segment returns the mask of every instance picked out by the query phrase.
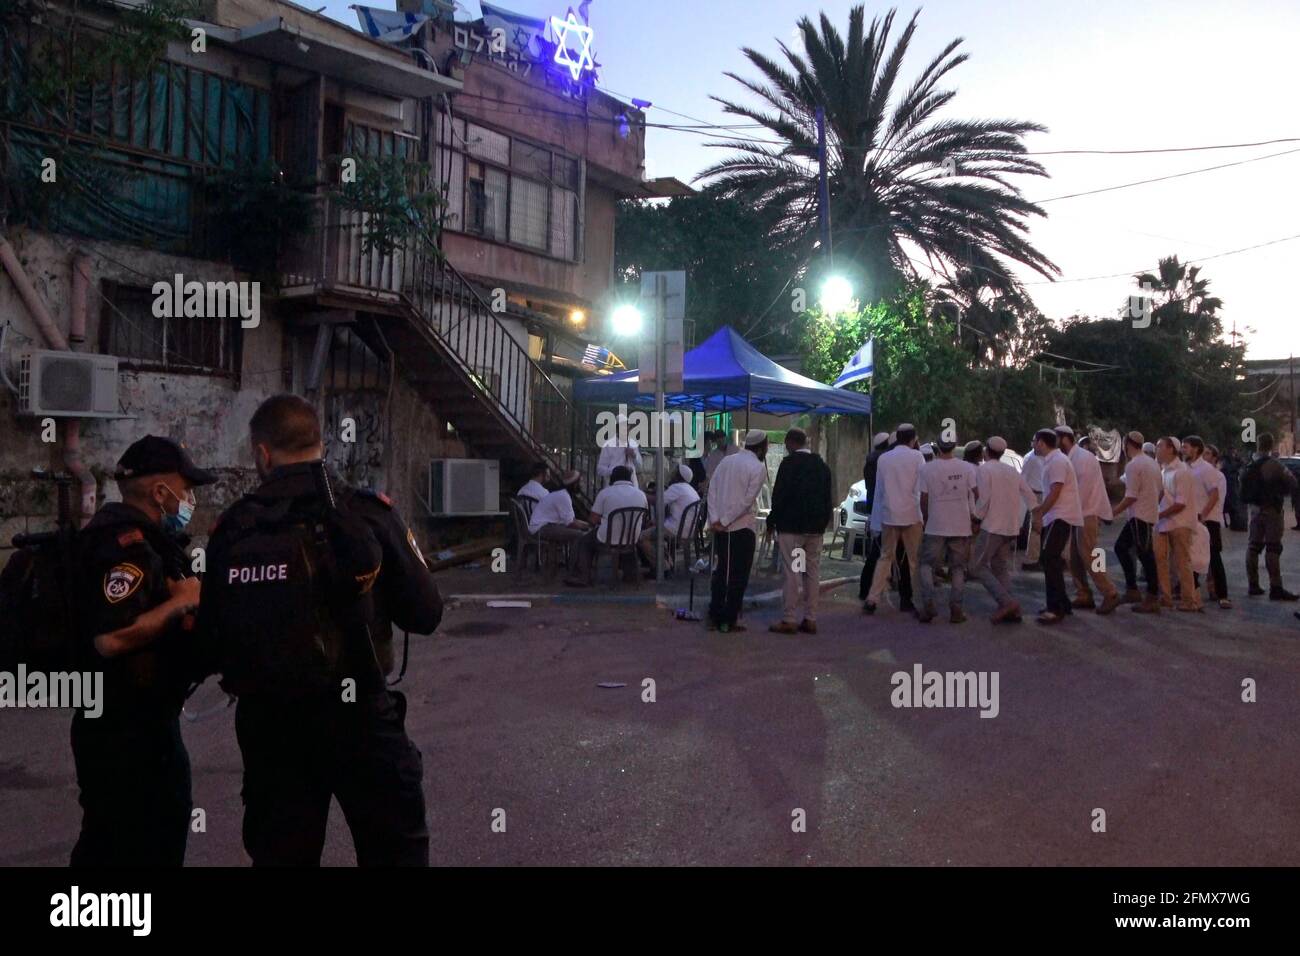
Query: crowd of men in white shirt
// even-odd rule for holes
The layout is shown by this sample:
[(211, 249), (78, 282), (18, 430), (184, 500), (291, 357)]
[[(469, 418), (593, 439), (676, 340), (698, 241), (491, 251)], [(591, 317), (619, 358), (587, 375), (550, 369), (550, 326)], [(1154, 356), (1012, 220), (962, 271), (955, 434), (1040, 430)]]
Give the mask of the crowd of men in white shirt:
[[(1231, 608), (1222, 556), (1227, 478), (1219, 468), (1219, 451), (1197, 436), (1161, 438), (1152, 445), (1137, 431), (1125, 437), (1124, 497), (1113, 509), (1099, 461), (1065, 424), (1038, 431), (1021, 471), (1001, 461), (1009, 445), (1000, 435), (969, 444), (962, 458), (955, 457), (956, 441), (936, 441), (921, 451), (914, 426), (903, 423), (893, 436), (876, 435), (866, 471), (875, 473), (871, 499), (871, 534), (863, 577), (863, 612), (874, 613), (884, 597), (895, 563), (899, 570), (900, 608), (929, 623), (936, 615), (936, 575), (946, 568), (949, 579), (949, 621), (964, 622), (963, 597), (967, 573), (981, 583), (998, 605), (991, 622), (1019, 622), (1024, 616), (1010, 588), (1013, 553), (1028, 514), (1027, 568), (1044, 572), (1046, 600), (1036, 619), (1043, 625), (1057, 624), (1080, 608), (1106, 615), (1127, 602), (1139, 613), (1158, 614), (1163, 607), (1200, 613), (1202, 576), (1209, 596), (1224, 609)], [(1282, 587), (1278, 559), (1281, 549), (1281, 496), (1295, 488), (1294, 479), (1279, 464), (1267, 465), (1272, 438), (1261, 435), (1256, 461), (1264, 463), (1266, 492), (1252, 508), (1247, 564), (1251, 596), (1265, 594), (1258, 582), (1258, 557), (1265, 554), (1273, 600), (1297, 600)], [(1122, 594), (1107, 572), (1104, 550), (1097, 546), (1102, 523), (1125, 520), (1115, 547), (1126, 581)], [(919, 606), (912, 603), (911, 582), (919, 582)], [(1138, 564), (1146, 578), (1146, 593), (1139, 589)], [(1066, 586), (1067, 569), (1074, 585), (1073, 597)]]

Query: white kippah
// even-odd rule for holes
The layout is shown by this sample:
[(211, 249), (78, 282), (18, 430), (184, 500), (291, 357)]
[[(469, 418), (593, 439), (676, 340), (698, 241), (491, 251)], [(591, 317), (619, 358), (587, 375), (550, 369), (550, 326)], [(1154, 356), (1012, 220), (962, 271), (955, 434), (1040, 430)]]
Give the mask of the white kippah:
[(744, 443), (745, 447), (753, 447), (760, 444), (768, 438), (766, 431), (758, 429), (751, 429), (744, 435)]
[(692, 480), (693, 476), (692, 470), (685, 464), (679, 464), (677, 470), (679, 475), (683, 480), (688, 481)]
[(1005, 452), (1008, 446), (1006, 440), (1000, 436), (993, 436), (988, 439), (987, 447), (993, 451), (999, 453)]
[(1068, 425), (1059, 425), (1054, 427), (1054, 431), (1059, 435), (1064, 435), (1074, 437), (1076, 432)]
[(890, 437), (889, 433), (882, 432), (875, 435), (872, 440), (872, 444), (873, 448), (883, 443), (888, 441)]

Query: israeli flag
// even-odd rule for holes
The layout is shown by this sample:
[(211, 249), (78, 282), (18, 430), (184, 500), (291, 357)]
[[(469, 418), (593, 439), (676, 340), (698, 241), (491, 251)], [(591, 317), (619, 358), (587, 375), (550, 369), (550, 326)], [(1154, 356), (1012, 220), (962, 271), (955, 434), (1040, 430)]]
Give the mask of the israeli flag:
[(361, 30), (370, 36), (385, 42), (399, 42), (414, 34), (431, 18), (427, 15), (354, 5), (350, 8), (357, 12)]
[(834, 387), (842, 387), (861, 380), (871, 378), (874, 372), (873, 351), (873, 340), (868, 339), (866, 343), (852, 356), (834, 383)]
[(502, 29), (507, 48), (512, 49), (521, 55), (528, 54), (535, 58), (541, 55), (538, 38), (543, 37), (546, 29), (546, 21), (510, 11), (490, 3), (481, 2), (482, 17), (485, 27), (489, 33), (496, 29)]

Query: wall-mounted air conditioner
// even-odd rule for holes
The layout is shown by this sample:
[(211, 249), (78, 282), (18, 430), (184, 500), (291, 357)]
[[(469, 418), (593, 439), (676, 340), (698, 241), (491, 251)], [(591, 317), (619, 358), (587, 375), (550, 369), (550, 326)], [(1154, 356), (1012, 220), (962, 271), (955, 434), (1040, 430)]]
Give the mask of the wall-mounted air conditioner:
[(430, 462), (428, 505), (431, 514), (452, 516), (495, 515), (500, 513), (500, 466), (498, 461), (473, 459), (437, 459)]
[(34, 350), (18, 355), (19, 414), (39, 416), (91, 417), (114, 418), (122, 417), (118, 400), (118, 358), (106, 355), (52, 350)]

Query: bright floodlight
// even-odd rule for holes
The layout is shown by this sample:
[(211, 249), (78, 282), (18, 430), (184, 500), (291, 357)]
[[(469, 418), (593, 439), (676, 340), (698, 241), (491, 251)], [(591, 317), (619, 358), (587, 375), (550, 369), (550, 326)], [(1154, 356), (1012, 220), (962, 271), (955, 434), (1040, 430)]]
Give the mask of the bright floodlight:
[(624, 304), (617, 307), (614, 311), (611, 318), (614, 334), (621, 336), (630, 336), (638, 334), (642, 327), (642, 316), (637, 307), (629, 304)]
[(830, 276), (823, 285), (820, 302), (824, 310), (829, 314), (837, 314), (850, 308), (853, 296), (853, 289), (849, 282), (841, 276)]

